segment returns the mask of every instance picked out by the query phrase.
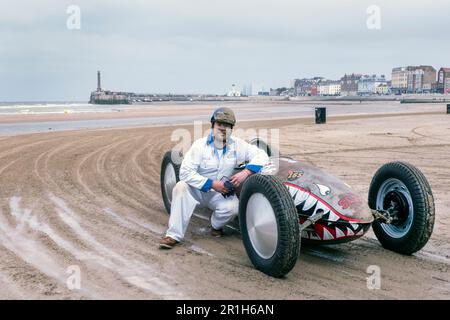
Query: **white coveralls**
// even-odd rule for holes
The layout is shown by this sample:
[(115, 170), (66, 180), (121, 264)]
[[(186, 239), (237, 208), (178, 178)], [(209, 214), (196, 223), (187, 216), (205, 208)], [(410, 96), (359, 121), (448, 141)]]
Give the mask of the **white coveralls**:
[(212, 131), (208, 136), (195, 141), (183, 159), (180, 169), (180, 180), (173, 189), (172, 195), (171, 212), (169, 220), (169, 227), (165, 235), (179, 241), (183, 240), (191, 217), (194, 210), (197, 206), (210, 208), (213, 212), (211, 219), (211, 224), (214, 229), (221, 229), (238, 214), (238, 199), (236, 195), (225, 197), (211, 188), (212, 182), (225, 176), (229, 178), (234, 174), (234, 168), (248, 160), (246, 168), (256, 173), (260, 171), (269, 161), (268, 155), (262, 150), (237, 137), (230, 136), (225, 147), (221, 150), (216, 149), (213, 140)]

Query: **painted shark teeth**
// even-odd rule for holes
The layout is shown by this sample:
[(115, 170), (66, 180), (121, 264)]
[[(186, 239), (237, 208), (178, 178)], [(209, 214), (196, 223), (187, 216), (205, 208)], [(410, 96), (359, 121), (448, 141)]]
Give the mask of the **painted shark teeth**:
[(314, 231), (306, 230), (302, 231), (301, 237), (305, 239), (316, 240), (322, 240), (326, 241), (335, 240), (342, 238), (354, 236), (360, 236), (364, 234), (364, 230), (360, 229), (356, 234), (348, 227), (346, 231), (347, 234), (337, 227), (331, 229), (322, 225), (317, 225)]
[(340, 217), (332, 211), (330, 210), (328, 217), (328, 220), (334, 222), (338, 221)]
[(311, 196), (309, 196), (306, 200), (303, 207), (303, 211), (306, 211), (312, 208), (312, 207), (318, 203), (318, 200), (315, 198)]
[[(300, 190), (293, 188), (289, 188), (292, 189), (293, 189), (297, 191), (293, 196), (293, 198), (295, 206), (297, 206), (305, 201), (309, 196), (309, 194)], [(292, 195), (292, 192), (291, 193)]]
[(336, 238), (340, 238), (345, 237), (345, 235), (340, 229), (336, 227), (335, 229), (336, 233)]
[(315, 233), (317, 232), (311, 232), (310, 235), (309, 239), (314, 240), (323, 240)]
[(347, 227), (347, 236), (353, 236), (354, 234), (354, 233), (351, 229)]
[(333, 235), (329, 232), (327, 228), (323, 227), (323, 240), (334, 240), (334, 239)]
[(296, 198), (298, 192), (301, 192), (297, 189), (292, 187), (286, 186), (289, 188), (287, 188), (293, 199), (295, 199), (295, 196)]
[(352, 225), (353, 230), (355, 230), (356, 231), (358, 227), (358, 224), (354, 223), (350, 223), (351, 227)]

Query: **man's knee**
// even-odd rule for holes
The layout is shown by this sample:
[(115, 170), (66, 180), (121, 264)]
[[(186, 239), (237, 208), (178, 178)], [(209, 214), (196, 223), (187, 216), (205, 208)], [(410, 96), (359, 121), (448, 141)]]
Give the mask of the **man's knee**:
[(238, 212), (238, 208), (239, 204), (237, 199), (232, 199), (228, 200), (224, 200), (218, 203), (215, 211), (222, 214), (236, 215)]
[(184, 181), (178, 181), (175, 186), (172, 192), (173, 192), (173, 195), (177, 194), (181, 194), (189, 192), (189, 190), (190, 186)]

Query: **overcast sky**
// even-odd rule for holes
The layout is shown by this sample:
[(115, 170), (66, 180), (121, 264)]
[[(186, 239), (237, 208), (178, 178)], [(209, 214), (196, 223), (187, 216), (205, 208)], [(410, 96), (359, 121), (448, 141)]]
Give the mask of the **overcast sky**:
[[(0, 101), (86, 101), (96, 86), (96, 70), (102, 70), (102, 87), (112, 90), (155, 93), (226, 93), (234, 82), (239, 87), (248, 83), (261, 83), (266, 89), (289, 85), (290, 79), (317, 76), (338, 79), (345, 73), (385, 74), (390, 78), (391, 69), (396, 66), (426, 64), (439, 68), (450, 65), (450, 0), (421, 1), (411, 0), (307, 0), (130, 0), (126, 1), (110, 0), (95, 1), (91, 0), (0, 0)], [(70, 4), (80, 7), (80, 29), (68, 29), (67, 20), (74, 16), (66, 12)], [(374, 15), (366, 13), (371, 4), (380, 7), (380, 29), (369, 29), (366, 21), (373, 22)]]

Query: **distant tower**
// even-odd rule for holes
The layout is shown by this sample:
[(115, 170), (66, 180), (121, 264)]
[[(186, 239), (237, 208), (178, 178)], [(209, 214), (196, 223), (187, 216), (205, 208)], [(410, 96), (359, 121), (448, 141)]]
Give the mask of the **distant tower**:
[(101, 78), (100, 71), (98, 71), (97, 74), (97, 91), (102, 91), (101, 88)]

